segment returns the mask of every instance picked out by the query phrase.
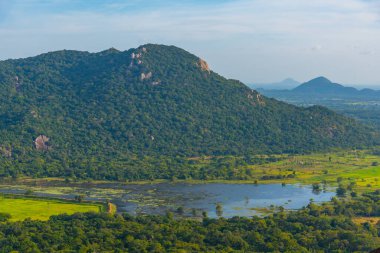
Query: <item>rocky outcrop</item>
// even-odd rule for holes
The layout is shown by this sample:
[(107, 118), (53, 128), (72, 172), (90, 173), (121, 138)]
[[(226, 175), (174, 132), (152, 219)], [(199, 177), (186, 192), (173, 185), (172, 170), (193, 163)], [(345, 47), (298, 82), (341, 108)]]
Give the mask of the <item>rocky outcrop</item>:
[[(147, 54), (147, 49), (144, 47), (136, 49), (134, 52), (131, 53), (130, 58), (131, 56), (131, 61), (129, 65), (129, 69), (127, 70), (127, 74), (133, 74), (134, 71), (130, 71), (130, 69), (135, 68), (139, 69), (140, 73), (139, 79), (142, 81), (152, 79), (153, 73), (151, 72), (147, 72), (148, 70), (143, 65), (143, 56), (146, 52)], [(160, 83), (156, 83), (156, 85), (158, 84)]]
[(33, 117), (34, 118), (38, 118), (39, 117), (38, 113), (34, 110), (33, 111), (32, 109), (31, 114)]
[(12, 148), (10, 147), (6, 147), (0, 146), (0, 154), (1, 154), (5, 157), (12, 157)]
[(257, 93), (256, 97), (257, 99), (258, 104), (263, 106), (264, 104), (265, 106), (265, 102), (262, 96), (260, 95), (262, 94)]
[(255, 105), (265, 106), (265, 104), (266, 104), (264, 99), (261, 95), (261, 94), (255, 91), (251, 90), (247, 95), (247, 97), (251, 102), (252, 105), (257, 106)]
[(21, 90), (21, 83), (18, 76), (16, 76), (14, 77), (15, 85), (14, 83), (17, 92), (20, 92)]
[(136, 51), (131, 53), (131, 61), (129, 65), (129, 68), (133, 67), (135, 65), (140, 65), (144, 62), (140, 59), (143, 57), (143, 53), (146, 53), (147, 51), (148, 50), (144, 47), (140, 49), (138, 49), (137, 53)]
[(49, 148), (49, 144), (48, 146), (49, 139), (48, 137), (44, 135), (41, 135), (37, 137), (34, 142), (35, 144), (35, 148), (38, 150), (47, 151)]
[(199, 59), (198, 65), (201, 69), (203, 71), (208, 71), (206, 72), (210, 73), (210, 69), (207, 63), (207, 62), (202, 59)]
[(132, 60), (141, 58), (142, 57), (142, 53), (133, 53), (135, 52), (131, 53), (131, 58)]
[(152, 76), (152, 72), (147, 72), (149, 73), (144, 74), (146, 73), (141, 73), (140, 78), (141, 81), (150, 79)]

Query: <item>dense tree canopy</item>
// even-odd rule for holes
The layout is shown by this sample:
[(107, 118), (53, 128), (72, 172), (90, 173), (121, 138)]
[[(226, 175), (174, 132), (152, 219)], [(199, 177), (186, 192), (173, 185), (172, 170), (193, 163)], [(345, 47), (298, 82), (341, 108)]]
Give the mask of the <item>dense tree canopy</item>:
[[(152, 175), (146, 167), (162, 170), (169, 169), (159, 165), (163, 158), (188, 157), (206, 155), (222, 155), (305, 152), (335, 147), (355, 147), (377, 143), (378, 137), (371, 129), (321, 107), (300, 108), (264, 97), (235, 80), (228, 80), (209, 70), (206, 64), (197, 57), (179, 48), (155, 45), (147, 45), (122, 52), (112, 49), (98, 53), (67, 51), (53, 52), (30, 58), (0, 62), (0, 176), (13, 176), (20, 174), (39, 176), (55, 176), (105, 178), (133, 178), (132, 174), (139, 174), (142, 178), (163, 177), (157, 173)], [(38, 151), (34, 142), (39, 135)], [(146, 163), (136, 162), (144, 159)]]
[(22, 252), (158, 252), (367, 252), (380, 246), (380, 224), (375, 224), (365, 221), (360, 224), (353, 223), (352, 218), (357, 215), (369, 218), (380, 215), (380, 191), (347, 200), (334, 199), (330, 204), (318, 205), (311, 203), (303, 209), (298, 211), (289, 213), (281, 211), (265, 218), (255, 217), (251, 218), (211, 219), (205, 218), (201, 221), (186, 219), (174, 219), (172, 213), (165, 216), (142, 216), (134, 217), (127, 214), (120, 215), (98, 214), (93, 213), (53, 216), (46, 222), (26, 220), (22, 222), (0, 222), (0, 252), (8, 252), (15, 250)]

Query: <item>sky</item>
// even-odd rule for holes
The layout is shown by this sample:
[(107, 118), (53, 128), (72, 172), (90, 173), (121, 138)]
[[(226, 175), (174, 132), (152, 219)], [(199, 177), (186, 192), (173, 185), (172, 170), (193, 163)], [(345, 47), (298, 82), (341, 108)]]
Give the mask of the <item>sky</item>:
[(154, 43), (178, 46), (206, 60), (214, 71), (228, 78), (238, 79), (246, 83), (261, 83), (278, 81), (290, 77), (303, 82), (318, 76), (325, 76), (338, 83), (368, 86), (380, 85), (380, 0), (180, 0), (7, 0), (0, 0), (0, 60), (28, 57), (55, 50), (68, 49), (96, 52), (113, 47), (123, 51), (147, 43)]

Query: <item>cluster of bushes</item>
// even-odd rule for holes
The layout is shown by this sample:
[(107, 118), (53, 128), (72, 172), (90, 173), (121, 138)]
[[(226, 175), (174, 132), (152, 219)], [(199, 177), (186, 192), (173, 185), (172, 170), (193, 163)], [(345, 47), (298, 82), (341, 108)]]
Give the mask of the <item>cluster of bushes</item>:
[[(78, 164), (65, 158), (58, 158), (66, 165), (62, 168), (59, 163), (49, 163), (45, 161), (41, 163), (41, 167), (33, 167), (26, 164), (19, 164), (15, 166), (7, 161), (8, 158), (0, 157), (0, 164), (5, 165), (0, 168), (0, 177), (10, 177), (17, 178), (18, 176), (25, 175), (33, 177), (64, 177), (68, 180), (75, 179), (121, 180), (130, 180), (173, 179), (193, 179), (208, 180), (217, 179), (240, 180), (255, 179), (251, 169), (247, 168), (250, 165), (262, 164), (281, 159), (270, 156), (263, 158), (253, 156), (243, 156), (237, 157), (231, 156), (215, 157), (206, 159), (201, 157), (192, 159), (181, 157), (172, 157), (156, 156), (152, 157), (146, 156), (136, 157), (125, 157), (123, 162), (109, 158), (103, 161), (101, 157), (90, 158), (92, 159), (82, 158)], [(294, 176), (290, 174), (288, 177)], [(51, 154), (44, 154), (48, 156)]]

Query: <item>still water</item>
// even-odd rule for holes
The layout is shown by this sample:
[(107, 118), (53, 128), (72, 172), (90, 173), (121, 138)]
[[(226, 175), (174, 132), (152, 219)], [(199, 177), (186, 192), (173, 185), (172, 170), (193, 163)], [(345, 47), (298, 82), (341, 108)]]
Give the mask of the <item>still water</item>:
[(183, 215), (187, 216), (191, 216), (195, 215), (200, 216), (202, 212), (207, 212), (209, 217), (217, 217), (216, 206), (218, 203), (222, 208), (222, 212), (218, 214), (224, 217), (263, 215), (263, 209), (275, 209), (280, 206), (290, 210), (299, 209), (308, 204), (312, 198), (315, 203), (329, 201), (335, 194), (334, 189), (328, 188), (323, 191), (313, 193), (312, 186), (302, 185), (260, 184), (261, 185), (247, 184), (225, 184), (221, 183), (199, 184), (177, 183), (145, 184), (141, 185), (110, 183), (105, 184), (95, 184), (68, 186), (61, 185), (36, 187), (28, 186), (27, 188), (18, 186), (0, 186), (0, 192), (7, 193), (23, 193), (30, 188), (35, 196), (63, 198), (68, 199), (72, 199), (79, 194), (83, 194), (86, 200), (101, 201), (109, 200), (117, 205), (119, 212), (127, 212), (134, 215), (139, 214), (164, 214), (168, 211), (176, 212), (179, 207), (182, 207)]

